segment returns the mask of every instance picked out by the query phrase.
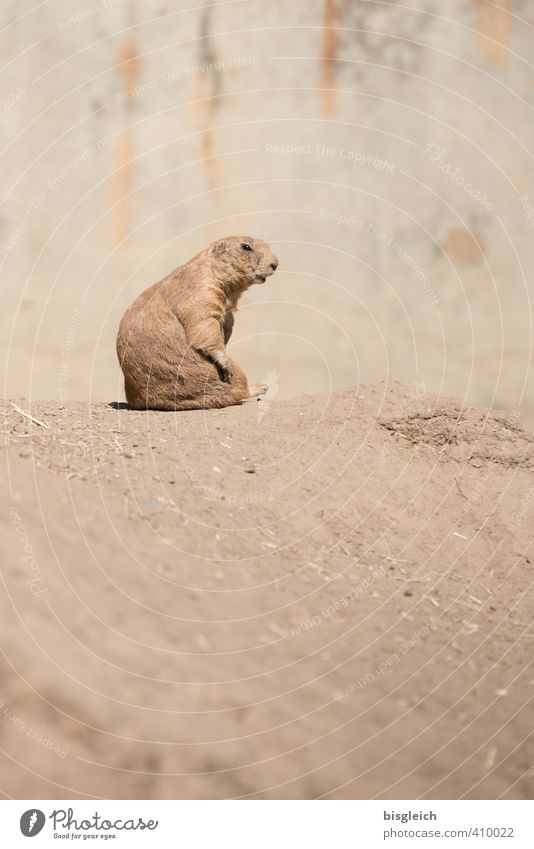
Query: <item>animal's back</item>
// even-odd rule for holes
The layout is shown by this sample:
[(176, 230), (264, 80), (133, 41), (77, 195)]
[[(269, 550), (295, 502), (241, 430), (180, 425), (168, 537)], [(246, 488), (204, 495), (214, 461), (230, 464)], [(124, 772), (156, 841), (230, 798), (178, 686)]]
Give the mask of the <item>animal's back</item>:
[(139, 295), (126, 312), (120, 323), (117, 339), (117, 353), (125, 379), (125, 393), (130, 406), (136, 408), (146, 408), (148, 402), (155, 402), (162, 385), (166, 387), (171, 379), (173, 383), (179, 376), (179, 361), (189, 353), (183, 327), (167, 303), (164, 293), (164, 281), (161, 281)]

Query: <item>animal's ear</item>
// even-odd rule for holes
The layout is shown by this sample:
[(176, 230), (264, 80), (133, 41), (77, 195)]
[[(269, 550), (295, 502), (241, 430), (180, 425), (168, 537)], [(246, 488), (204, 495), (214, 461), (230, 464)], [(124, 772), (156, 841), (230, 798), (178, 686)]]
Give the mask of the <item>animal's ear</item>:
[(225, 241), (221, 239), (217, 241), (212, 244), (211, 253), (218, 254), (222, 253), (225, 249)]

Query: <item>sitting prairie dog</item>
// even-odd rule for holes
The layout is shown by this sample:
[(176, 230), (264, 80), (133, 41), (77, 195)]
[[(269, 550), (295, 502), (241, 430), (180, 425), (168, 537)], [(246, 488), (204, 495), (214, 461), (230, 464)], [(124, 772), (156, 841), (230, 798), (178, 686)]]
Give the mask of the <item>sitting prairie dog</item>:
[(239, 404), (247, 398), (261, 395), (267, 388), (262, 384), (248, 385), (245, 373), (228, 357), (225, 347), (231, 335), (234, 322), (233, 312), (242, 293), (254, 283), (263, 283), (277, 268), (278, 260), (264, 241), (247, 237), (228, 237), (217, 241), (144, 292), (134, 301), (121, 320), (117, 340), (117, 353), (124, 376), (126, 399), (132, 409), (178, 410), (205, 409)]

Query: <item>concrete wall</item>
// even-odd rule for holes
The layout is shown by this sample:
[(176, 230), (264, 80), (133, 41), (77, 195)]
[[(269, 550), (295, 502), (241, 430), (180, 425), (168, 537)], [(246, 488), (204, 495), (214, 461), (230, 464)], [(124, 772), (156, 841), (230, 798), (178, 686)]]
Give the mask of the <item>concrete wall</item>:
[(124, 397), (114, 349), (117, 324), (126, 306), (139, 292), (220, 235), (246, 232), (267, 239), (280, 256), (280, 270), (272, 280), (248, 293), (238, 314), (232, 352), (254, 381), (276, 372), (280, 398), (392, 379), (425, 384), (427, 389), (520, 411), (525, 422), (534, 424), (534, 381), (531, 372), (534, 229), (533, 10), (528, 0), (492, 3), (481, 0), (417, 0), (410, 4), (357, 0), (181, 2), (146, 0), (51, 0), (45, 3), (5, 1), (2, 5), (2, 195), (0, 255), (3, 291), (2, 350), (6, 364), (5, 394), (38, 398), (110, 400)]

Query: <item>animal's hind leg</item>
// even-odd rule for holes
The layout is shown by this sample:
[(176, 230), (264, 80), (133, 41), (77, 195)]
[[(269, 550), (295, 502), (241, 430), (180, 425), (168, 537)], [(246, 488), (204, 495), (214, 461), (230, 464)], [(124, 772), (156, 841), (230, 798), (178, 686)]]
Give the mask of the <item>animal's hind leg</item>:
[(249, 395), (249, 391), (246, 377), (238, 365), (231, 361), (231, 377), (229, 381), (221, 380), (217, 368), (212, 364), (206, 364), (202, 369), (201, 377), (197, 384), (197, 390), (189, 398), (180, 393), (174, 400), (174, 409), (205, 409), (226, 407), (241, 404)]
[[(187, 375), (187, 379), (179, 380), (167, 374), (167, 380), (154, 381), (154, 375), (138, 376), (138, 380), (132, 383), (126, 378), (125, 385), (127, 401), (132, 409), (148, 409), (172, 411), (202, 409), (221, 408), (240, 404), (250, 396), (250, 392), (245, 375), (237, 364), (231, 362), (232, 374), (229, 382), (222, 381), (214, 364), (196, 360), (193, 364), (193, 368)], [(185, 363), (186, 371), (191, 368), (191, 364)]]

